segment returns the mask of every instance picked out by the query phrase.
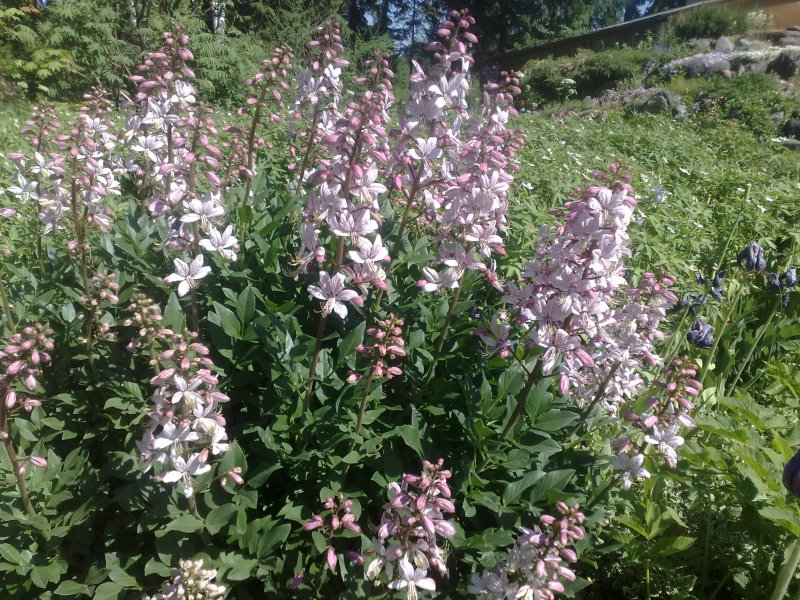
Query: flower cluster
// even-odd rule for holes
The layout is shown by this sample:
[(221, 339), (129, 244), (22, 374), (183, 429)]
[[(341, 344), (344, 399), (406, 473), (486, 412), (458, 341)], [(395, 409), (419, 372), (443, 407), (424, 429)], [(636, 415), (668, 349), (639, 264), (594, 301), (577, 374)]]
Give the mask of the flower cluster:
[[(343, 530), (348, 530), (357, 534), (361, 532), (361, 528), (352, 512), (352, 500), (346, 499), (341, 493), (336, 497), (328, 497), (324, 504), (326, 518), (319, 514), (314, 515), (312, 519), (303, 525), (302, 530), (307, 531), (317, 531), (323, 535), (327, 544), (325, 552), (326, 563), (331, 572), (335, 571), (338, 561), (336, 550), (333, 545), (333, 536)], [(352, 560), (360, 564), (363, 560), (357, 553), (349, 551), (345, 554)]]
[(655, 447), (655, 454), (670, 468), (677, 466), (677, 448), (684, 443), (684, 439), (680, 434), (682, 429), (691, 429), (695, 427), (695, 423), (690, 414), (694, 407), (693, 398), (698, 397), (703, 385), (696, 379), (697, 367), (688, 357), (673, 360), (670, 366), (663, 369), (662, 378), (654, 381), (654, 386), (662, 392), (648, 399), (645, 410), (639, 413), (630, 412), (625, 415), (624, 420), (630, 427), (630, 431), (624, 436), (613, 441), (612, 446), (620, 453), (613, 462), (613, 466), (623, 472), (624, 489), (628, 490), (634, 477), (647, 478), (651, 475), (643, 465), (647, 446)]
[[(221, 180), (216, 170), (221, 169), (222, 151), (211, 142), (220, 136), (209, 109), (196, 102), (196, 91), (192, 83), (195, 75), (188, 64), (194, 58), (188, 47), (188, 35), (164, 33), (164, 47), (150, 53), (131, 80), (139, 87), (129, 104), (138, 112), (126, 121), (125, 139), (137, 158), (131, 157), (126, 166), (136, 174), (141, 201), (148, 206), (152, 215), (165, 217), (169, 231), (165, 246), (174, 251), (191, 251), (197, 259), (201, 247), (210, 253), (218, 253), (224, 260), (235, 260), (238, 241), (233, 235), (231, 225), (225, 226), (226, 209), (221, 200), (220, 192)], [(203, 192), (198, 181), (202, 175), (208, 190)], [(189, 290), (183, 286), (181, 296)]]
[(617, 165), (612, 165), (611, 178), (599, 172), (596, 177), (610, 180), (608, 185), (590, 185), (580, 197), (554, 213), (564, 217), (564, 222), (542, 230), (533, 259), (523, 265), (523, 284), (508, 283), (504, 301), (510, 305), (511, 320), (493, 317), (491, 327), (478, 330), (484, 342), (494, 350), (507, 355), (513, 346), (511, 323), (521, 326), (528, 338), (526, 345), (537, 345), (545, 349), (541, 360), (542, 374), (560, 371), (559, 389), (563, 395), (571, 391), (583, 405), (601, 396), (605, 406), (613, 412), (616, 404), (635, 395), (643, 382), (636, 369), (643, 363), (657, 364), (659, 360), (651, 343), (662, 336), (658, 328), (668, 309), (678, 298), (668, 289), (675, 281), (670, 275), (645, 273), (638, 288), (626, 289), (624, 257), (629, 255), (627, 229), (636, 205), (628, 175), (620, 173)]
[(443, 549), (438, 545), (437, 534), (450, 539), (455, 533), (455, 527), (443, 517), (445, 513), (455, 513), (455, 506), (450, 500), (451, 492), (446, 480), (451, 477), (450, 471), (443, 469), (443, 459), (435, 463), (424, 461), (422, 475), (404, 474), (400, 484), (391, 483), (388, 490), (389, 502), (385, 504), (380, 526), (373, 542), (377, 556), (368, 566), (366, 575), (370, 580), (377, 581), (383, 573), (390, 589), (405, 589), (409, 600), (417, 598), (417, 588), (434, 591), (437, 583), (428, 575), (428, 569), (433, 569), (443, 576), (447, 573)]
[[(394, 180), (401, 189), (411, 188), (406, 194), (406, 202), (412, 202), (421, 189), (424, 214), (439, 239), (438, 256), (431, 267), (425, 267), (418, 285), (426, 292), (456, 289), (467, 270), (477, 270), (498, 288), (493, 253), (505, 254), (501, 233), (505, 231), (508, 189), (513, 178), (510, 172), (519, 169), (513, 158), (522, 143), (516, 132), (507, 128), (509, 116), (514, 115), (513, 96), (520, 93), (519, 80), (515, 75), (502, 72), (502, 82), (487, 84), (480, 109), (470, 118), (468, 113), (469, 67), (473, 61), (468, 47), (478, 39), (469, 30), (475, 20), (464, 11), (452, 11), (437, 33), (443, 39), (428, 45), (440, 62), (432, 77), (425, 76), (417, 64), (412, 85), (412, 96), (406, 108), (407, 118), (401, 122), (399, 151), (404, 152), (397, 161), (400, 171)], [(425, 137), (415, 137), (418, 129), (428, 132)], [(438, 161), (438, 170), (433, 172), (434, 161)], [(441, 272), (432, 267), (444, 265)]]
[(191, 497), (194, 490), (194, 478), (211, 470), (208, 460), (210, 456), (224, 453), (228, 448), (225, 420), (220, 411), (220, 404), (229, 401), (228, 397), (217, 390), (218, 379), (210, 370), (213, 366), (207, 347), (195, 341), (196, 333), (178, 334), (166, 328), (158, 332), (159, 339), (172, 345), (157, 356), (157, 375), (150, 380), (156, 390), (152, 397), (153, 405), (149, 413), (150, 421), (142, 439), (137, 442), (145, 472), (155, 468), (154, 481), (177, 484), (186, 497)]
[(254, 161), (257, 150), (264, 145), (264, 140), (256, 133), (262, 117), (262, 112), (269, 110), (270, 103), (274, 103), (277, 109), (267, 117), (270, 122), (281, 122), (280, 110), (285, 108), (284, 94), (290, 90), (290, 73), (293, 69), (294, 54), (291, 47), (286, 44), (274, 49), (271, 58), (261, 61), (261, 69), (244, 83), (250, 88), (246, 107), (239, 108), (238, 114), (244, 115), (253, 109), (253, 113), (249, 131), (245, 131), (234, 125), (226, 126), (224, 131), (232, 137), (228, 145), (228, 156), (225, 181), (229, 184), (236, 178), (251, 180), (255, 175)]
[[(341, 47), (337, 25), (329, 24), (319, 30), (321, 38), (313, 42), (312, 48), (327, 47), (323, 60), (315, 59), (299, 72), (300, 100), (311, 106), (309, 138), (300, 173), (301, 181), (310, 184), (308, 203), (303, 214), (302, 245), (296, 260), (297, 274), (306, 273), (313, 262), (323, 265), (328, 257), (332, 257), (330, 264), (319, 272), (319, 284), (307, 287), (312, 296), (323, 301), (323, 316), (335, 312), (341, 319), (347, 316), (346, 301), (360, 306), (370, 287), (386, 290), (386, 274), (380, 265), (390, 257), (377, 232), (380, 225), (379, 195), (388, 189), (378, 181), (380, 168), (387, 160), (387, 134), (385, 130), (393, 97), (387, 58), (379, 54), (367, 62), (368, 76), (357, 81), (363, 90), (342, 109), (340, 65), (347, 63), (338, 57)], [(324, 144), (328, 154), (316, 158), (317, 169), (305, 173), (312, 141), (317, 136)], [(336, 250), (330, 253), (325, 246), (330, 239)], [(359, 292), (349, 288), (357, 285)], [(344, 263), (346, 256), (352, 262)]]
[(536, 526), (532, 529), (522, 528), (522, 532), (501, 564), (489, 571), (484, 571), (482, 575), (473, 574), (468, 592), (484, 598), (500, 600), (514, 600), (520, 598), (543, 600), (552, 600), (556, 593), (564, 592), (563, 580), (575, 581), (576, 575), (566, 564), (577, 562), (577, 554), (571, 546), (584, 537), (583, 525), (585, 518), (578, 505), (571, 507), (563, 502), (558, 502), (557, 507), (560, 517), (543, 514), (540, 518), (541, 527)]
[[(389, 379), (402, 375), (402, 370), (398, 366), (386, 364), (389, 361), (406, 356), (405, 345), (402, 335), (403, 320), (390, 313), (386, 319), (378, 321), (377, 327), (370, 328), (365, 332), (374, 340), (369, 344), (361, 344), (356, 347), (357, 351), (366, 357), (371, 365), (371, 372), (373, 377), (381, 377), (385, 376)], [(348, 383), (354, 383), (362, 377), (356, 373), (351, 373), (347, 379)]]
[(132, 313), (132, 317), (124, 321), (123, 325), (127, 327), (133, 326), (137, 328), (138, 339), (134, 339), (129, 343), (128, 348), (131, 351), (136, 351), (143, 346), (153, 354), (153, 345), (159, 333), (162, 329), (160, 325), (163, 319), (160, 307), (154, 301), (143, 294), (140, 293), (135, 296), (134, 301), (129, 305), (128, 310)]
[(203, 559), (193, 560), (180, 560), (178, 568), (172, 569), (172, 577), (171, 581), (163, 583), (161, 592), (154, 595), (146, 597), (146, 600), (212, 600), (223, 598), (226, 590), (225, 586), (216, 584), (212, 581), (217, 575), (217, 570), (203, 570)]
[(25, 327), (21, 333), (14, 333), (10, 335), (9, 342), (0, 352), (0, 397), (6, 411), (10, 411), (19, 403), (28, 412), (41, 405), (40, 401), (28, 394), (36, 389), (41, 365), (50, 362), (50, 354), (55, 346), (50, 338), (53, 331), (38, 323), (31, 327)]

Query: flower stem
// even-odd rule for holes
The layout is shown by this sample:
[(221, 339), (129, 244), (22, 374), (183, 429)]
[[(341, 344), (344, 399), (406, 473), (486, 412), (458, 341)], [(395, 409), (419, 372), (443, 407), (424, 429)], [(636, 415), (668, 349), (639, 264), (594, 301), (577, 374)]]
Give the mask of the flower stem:
[(570, 430), (567, 434), (565, 439), (568, 439), (578, 431), (585, 422), (585, 419), (589, 416), (591, 412), (603, 397), (608, 385), (615, 375), (621, 363), (616, 363), (611, 369), (608, 374), (603, 380), (591, 402), (589, 403), (581, 414), (578, 421)]
[(8, 328), (12, 331), (16, 330), (12, 315), (9, 299), (2, 277), (0, 277), (0, 302), (2, 302), (3, 308), (5, 315)]
[(303, 412), (309, 411), (311, 407), (311, 399), (314, 389), (316, 370), (321, 349), (323, 335), (328, 316), (327, 313), (320, 318), (313, 355), (309, 372), (309, 378), (307, 384), (306, 393), (303, 402)]
[[(254, 160), (254, 148), (255, 136), (259, 122), (263, 103), (269, 87), (265, 84), (259, 97), (248, 134), (247, 143), (247, 165), (248, 173), (252, 173), (252, 169)], [(242, 206), (246, 206), (249, 200), (250, 194), (252, 187), (252, 177), (248, 174), (245, 190), (242, 202)]]
[(777, 578), (775, 588), (769, 600), (781, 600), (785, 596), (789, 586), (800, 564), (800, 539), (795, 539), (789, 556), (780, 571)]
[[(524, 410), (528, 396), (536, 383), (541, 380), (542, 374), (542, 361), (538, 359), (533, 369), (529, 374), (525, 384), (517, 399), (517, 403), (506, 425), (500, 435), (498, 440), (505, 440), (513, 429), (516, 422)], [(491, 460), (487, 456), (478, 467), (478, 472), (484, 470)]]
[(606, 486), (585, 506), (585, 510), (587, 511), (591, 509), (604, 499), (613, 488), (622, 480), (622, 476), (618, 475), (608, 482)]
[(31, 503), (25, 481), (20, 469), (19, 461), (17, 456), (10, 436), (7, 409), (4, 403), (0, 403), (0, 437), (2, 437), (4, 445), (12, 466), (17, 481), (17, 485), (25, 510), (30, 517), (36, 517), (37, 514)]
[(440, 354), (447, 338), (448, 331), (454, 315), (457, 303), (463, 286), (459, 285), (453, 294), (445, 320), (445, 321), (436, 346), (434, 359), (425, 381), (426, 386), (431, 381), (435, 372), (435, 368)]
[(370, 371), (364, 385), (364, 390), (360, 404), (358, 417), (354, 435), (347, 453), (348, 454), (353, 451), (356, 443), (356, 437), (360, 432), (362, 425), (369, 394), (375, 373), (374, 366)]
[(729, 390), (733, 390), (738, 382), (744, 370), (748, 364), (756, 348), (768, 329), (776, 313), (781, 300), (779, 294), (774, 301), (770, 314), (766, 322), (759, 330), (756, 336), (756, 338), (750, 346), (747, 354), (745, 358), (740, 364), (732, 383), (728, 387)]

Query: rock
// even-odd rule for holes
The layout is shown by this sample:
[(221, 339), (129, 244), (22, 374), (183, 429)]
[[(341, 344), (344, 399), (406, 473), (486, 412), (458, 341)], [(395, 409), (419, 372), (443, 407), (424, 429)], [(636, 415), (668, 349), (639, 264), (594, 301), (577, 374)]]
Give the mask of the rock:
[(774, 59), (768, 64), (767, 72), (776, 74), (786, 80), (800, 70), (800, 50), (787, 50), (783, 51)]
[(768, 50), (771, 46), (769, 43), (761, 40), (752, 40), (745, 38), (740, 38), (735, 45), (735, 49), (740, 50), (755, 51)]
[(781, 139), (781, 144), (785, 147), (789, 149), (796, 150), (800, 150), (800, 140), (792, 139)]
[(769, 60), (764, 60), (758, 62), (750, 63), (748, 70), (752, 72), (760, 73), (765, 74), (767, 71), (769, 63)]
[(689, 44), (693, 49), (700, 51), (706, 51), (711, 49), (712, 40), (708, 38), (695, 38), (690, 41)]
[(638, 94), (625, 101), (631, 106), (633, 111), (638, 113), (657, 114), (667, 112), (677, 118), (683, 118), (686, 114), (686, 107), (682, 104), (682, 100), (680, 96), (669, 92), (665, 90), (654, 90), (654, 92)]
[(788, 138), (792, 138), (800, 140), (800, 119), (790, 119), (783, 125), (782, 130), (782, 135)]
[(715, 41), (714, 50), (718, 52), (729, 52), (734, 51), (735, 47), (733, 43), (727, 36), (722, 36)]
[(787, 29), (787, 31), (793, 31), (800, 32), (800, 25), (795, 25), (793, 26), (789, 26)]

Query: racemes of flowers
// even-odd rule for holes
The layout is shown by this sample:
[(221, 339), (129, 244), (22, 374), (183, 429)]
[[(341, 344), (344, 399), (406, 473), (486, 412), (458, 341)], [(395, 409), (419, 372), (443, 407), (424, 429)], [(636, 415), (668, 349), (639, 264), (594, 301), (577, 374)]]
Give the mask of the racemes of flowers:
[(324, 318), (334, 311), (341, 319), (347, 316), (347, 302), (361, 306), (370, 288), (386, 289), (386, 274), (380, 264), (390, 258), (377, 231), (380, 226), (380, 209), (377, 197), (387, 190), (378, 180), (387, 156), (385, 124), (389, 121), (388, 111), (393, 100), (388, 61), (380, 53), (366, 63), (367, 77), (355, 80), (363, 90), (342, 109), (332, 102), (327, 108), (319, 110), (320, 103), (340, 96), (338, 79), (337, 34), (328, 32), (333, 44), (326, 54), (327, 64), (319, 75), (314, 68), (301, 70), (299, 77), (306, 102), (318, 102), (313, 111), (316, 131), (308, 134), (321, 136), (328, 153), (315, 159), (319, 167), (308, 175), (308, 203), (303, 213), (302, 246), (296, 260), (298, 265), (296, 273), (306, 273), (313, 262), (323, 266), (318, 275), (318, 285), (311, 284), (308, 289), (312, 296), (323, 301), (322, 311)]
[[(186, 295), (209, 270), (204, 270), (201, 249), (218, 254), (225, 260), (235, 260), (238, 241), (233, 234), (232, 225), (226, 225), (227, 210), (222, 202), (220, 192), (221, 181), (217, 171), (221, 169), (222, 151), (210, 141), (220, 136), (209, 109), (196, 102), (196, 90), (192, 82), (195, 76), (188, 64), (194, 58), (188, 47), (189, 38), (184, 32), (164, 33), (164, 46), (156, 52), (151, 52), (131, 80), (139, 87), (128, 104), (137, 112), (126, 121), (124, 136), (131, 155), (126, 162), (128, 169), (135, 174), (142, 211), (147, 209), (153, 217), (162, 217), (168, 226), (168, 235), (163, 246), (174, 252), (190, 252), (194, 256), (189, 263), (175, 258), (175, 273), (167, 278), (167, 282), (181, 282), (178, 291), (180, 296)], [(199, 179), (204, 180), (202, 189)]]
[(12, 333), (7, 344), (0, 351), (0, 440), (4, 446), (12, 466), (22, 500), (28, 514), (32, 516), (36, 514), (30, 501), (25, 482), (24, 476), (28, 463), (40, 468), (48, 467), (46, 459), (40, 456), (19, 457), (16, 453), (10, 430), (10, 419), (19, 415), (21, 408), (29, 413), (35, 408), (41, 405), (41, 401), (30, 394), (37, 389), (41, 366), (50, 362), (50, 353), (55, 348), (51, 336), (53, 331), (38, 323), (33, 326), (23, 328), (21, 333)]
[(369, 564), (366, 571), (367, 578), (377, 583), (387, 584), (389, 589), (400, 590), (404, 589), (409, 600), (417, 599), (417, 588), (435, 592), (436, 582), (429, 574), (430, 569), (445, 577), (447, 573), (446, 561), (437, 537), (452, 538), (456, 531), (452, 523), (444, 518), (445, 513), (455, 513), (455, 505), (450, 501), (451, 493), (447, 481), (452, 474), (443, 468), (443, 459), (435, 463), (424, 461), (422, 475), (404, 474), (401, 483), (391, 483), (388, 490), (389, 502), (384, 505), (384, 509), (377, 535), (373, 540), (374, 551), (377, 555)]
[(627, 289), (624, 258), (629, 255), (627, 228), (636, 205), (628, 175), (621, 173), (618, 165), (612, 165), (611, 175), (595, 174), (605, 185), (589, 185), (578, 199), (566, 203), (564, 208), (553, 210), (565, 220), (550, 228), (542, 228), (533, 259), (523, 265), (521, 285), (509, 282), (504, 300), (510, 307), (508, 320), (493, 318), (491, 326), (477, 331), (490, 348), (504, 354), (515, 345), (513, 334), (519, 328), (528, 335), (523, 347), (539, 346), (545, 350), (540, 360), (542, 376), (559, 372), (559, 390), (562, 395), (572, 394), (582, 406), (600, 403), (613, 414), (621, 401), (635, 397), (644, 382), (638, 372), (640, 365), (660, 363), (651, 343), (660, 338), (659, 324), (677, 298), (668, 288), (674, 283), (674, 277), (644, 273), (639, 288)]
[(531, 529), (521, 528), (522, 532), (501, 563), (492, 570), (484, 571), (481, 575), (473, 574), (467, 593), (495, 600), (514, 600), (520, 598), (543, 600), (553, 600), (556, 593), (564, 592), (563, 580), (575, 581), (576, 576), (568, 564), (577, 562), (577, 554), (572, 547), (575, 541), (583, 539), (584, 531), (581, 526), (586, 520), (578, 505), (570, 506), (563, 502), (557, 502), (559, 517), (544, 514), (540, 518), (540, 526), (535, 526)]
[[(151, 399), (152, 405), (148, 414), (149, 423), (141, 441), (137, 442), (145, 472), (155, 470), (154, 481), (165, 483), (177, 483), (180, 491), (189, 499), (193, 496), (195, 485), (195, 478), (210, 471), (209, 458), (227, 452), (229, 444), (220, 405), (230, 400), (226, 395), (217, 390), (218, 380), (211, 370), (214, 364), (208, 356), (209, 349), (196, 341), (197, 333), (178, 334), (166, 328), (156, 331), (157, 342), (168, 347), (155, 357), (157, 374), (150, 381), (156, 389)], [(235, 482), (241, 477), (228, 474)], [(140, 313), (140, 319), (144, 324), (146, 317)]]
[(217, 575), (217, 570), (203, 570), (203, 559), (197, 560), (179, 560), (179, 568), (173, 568), (171, 580), (162, 584), (162, 591), (152, 596), (146, 596), (145, 600), (215, 600), (225, 597), (226, 587), (213, 582)]
[[(677, 464), (677, 450), (684, 442), (681, 431), (695, 428), (695, 423), (690, 413), (694, 408), (694, 398), (698, 397), (702, 389), (702, 383), (696, 379), (698, 367), (687, 357), (672, 360), (670, 365), (662, 370), (661, 377), (653, 382), (654, 389), (661, 391), (647, 399), (643, 410), (639, 412), (632, 410), (626, 413), (620, 422), (629, 429), (624, 435), (612, 441), (612, 447), (619, 453), (612, 465), (622, 473), (625, 490), (629, 489), (634, 478), (649, 478), (650, 474), (645, 465), (646, 456), (655, 456), (669, 468), (675, 468)], [(656, 452), (648, 452), (648, 448), (653, 448)]]
[[(336, 497), (328, 497), (324, 503), (324, 515), (317, 514), (302, 526), (303, 531), (314, 532), (315, 536), (321, 536), (325, 547), (325, 559), (327, 567), (331, 572), (335, 572), (338, 561), (337, 552), (333, 543), (333, 538), (347, 531), (358, 534), (362, 531), (352, 511), (353, 500), (347, 499), (341, 493)], [(351, 560), (359, 564), (363, 563), (361, 556), (356, 552), (349, 550), (344, 553)]]
[[(391, 313), (386, 318), (377, 322), (377, 326), (366, 330), (366, 334), (372, 338), (372, 342), (368, 344), (359, 344), (355, 349), (364, 356), (370, 365), (369, 379), (385, 377), (389, 379), (402, 375), (402, 370), (395, 365), (391, 365), (387, 362), (406, 357), (405, 343), (402, 337), (404, 321)], [(359, 373), (351, 372), (347, 379), (348, 383), (355, 383), (362, 377)]]
[(241, 116), (252, 112), (249, 129), (245, 130), (235, 125), (226, 126), (223, 130), (230, 135), (230, 141), (223, 144), (227, 151), (225, 174), (225, 186), (229, 185), (238, 178), (247, 182), (244, 195), (245, 203), (249, 199), (252, 180), (256, 174), (254, 163), (257, 151), (265, 144), (264, 140), (258, 133), (259, 126), (264, 118), (264, 114), (273, 105), (276, 109), (269, 114), (266, 120), (275, 123), (282, 121), (281, 112), (286, 107), (285, 96), (291, 89), (291, 73), (293, 69), (294, 54), (291, 47), (286, 44), (274, 49), (271, 58), (261, 61), (261, 69), (245, 82), (249, 89), (246, 107), (242, 107), (237, 111)]
[[(469, 270), (478, 270), (496, 287), (500, 287), (496, 274), (493, 253), (505, 253), (501, 235), (506, 229), (507, 191), (513, 178), (510, 172), (519, 169), (513, 158), (522, 143), (517, 133), (507, 128), (509, 116), (514, 115), (513, 96), (520, 93), (518, 77), (503, 72), (501, 82), (487, 84), (480, 109), (470, 117), (468, 110), (469, 68), (473, 60), (468, 48), (478, 40), (469, 30), (475, 20), (464, 11), (453, 11), (437, 32), (441, 40), (428, 45), (439, 61), (434, 74), (430, 79), (418, 68), (412, 87), (412, 93), (399, 134), (400, 143), (395, 152), (398, 171), (394, 184), (404, 192), (406, 209), (401, 225), (407, 220), (411, 203), (417, 202), (439, 242), (438, 256), (431, 267), (425, 267), (419, 285), (426, 292), (459, 288), (462, 277)], [(444, 266), (441, 272), (432, 267)]]

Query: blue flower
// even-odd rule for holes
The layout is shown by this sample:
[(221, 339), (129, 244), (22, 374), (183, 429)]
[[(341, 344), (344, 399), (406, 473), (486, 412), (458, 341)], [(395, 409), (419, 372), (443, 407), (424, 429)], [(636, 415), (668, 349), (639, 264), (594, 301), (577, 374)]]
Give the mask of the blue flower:
[(722, 301), (722, 300), (724, 296), (724, 291), (720, 288), (712, 286), (710, 289), (710, 292), (713, 298), (718, 301)]
[(704, 276), (701, 272), (700, 273), (699, 271), (695, 273), (695, 277), (698, 284), (702, 285), (706, 285), (706, 280)]
[(796, 271), (796, 267), (789, 267), (779, 278), (781, 283), (786, 287), (790, 288), (796, 286), (798, 282)]
[(711, 285), (716, 288), (720, 288), (724, 280), (726, 274), (726, 270), (718, 270), (715, 275)]
[(751, 271), (764, 271), (766, 268), (766, 262), (764, 252), (764, 250), (754, 242), (750, 242), (737, 257), (737, 265), (741, 268), (743, 267), (742, 263), (744, 262), (744, 268)]
[(780, 293), (782, 285), (777, 273), (771, 272), (767, 272), (766, 276), (769, 287), (769, 292), (775, 294)]
[(713, 326), (696, 321), (693, 325), (691, 329), (687, 334), (687, 340), (692, 344), (700, 348), (708, 349), (712, 347), (713, 343)]
[(786, 463), (783, 473), (783, 484), (789, 492), (798, 497), (800, 497), (800, 451), (795, 456)]

